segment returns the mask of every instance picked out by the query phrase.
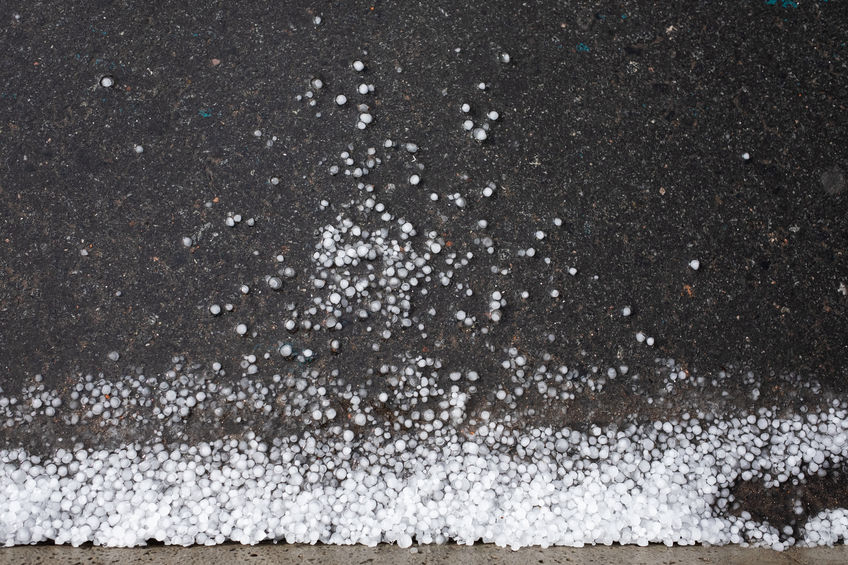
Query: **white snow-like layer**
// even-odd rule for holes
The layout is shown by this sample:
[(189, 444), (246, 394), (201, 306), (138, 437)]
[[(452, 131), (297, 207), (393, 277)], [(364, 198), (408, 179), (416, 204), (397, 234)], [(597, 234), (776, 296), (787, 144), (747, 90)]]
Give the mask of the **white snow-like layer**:
[(848, 543), (848, 510), (840, 508), (841, 509), (829, 509), (821, 512), (807, 521), (804, 530), (804, 539), (801, 545), (811, 546), (824, 545), (833, 546), (841, 541), (843, 544)]
[[(594, 427), (588, 431), (535, 429), (512, 432), (499, 425), (482, 426), (467, 436), (450, 435), (418, 442), (412, 434), (356, 441), (350, 430), (339, 429), (324, 439), (308, 436), (265, 443), (252, 436), (167, 450), (163, 445), (125, 447), (115, 451), (59, 450), (44, 461), (21, 450), (0, 451), (0, 540), (7, 545), (53, 540), (59, 543), (134, 546), (153, 538), (170, 544), (219, 543), (229, 539), (248, 544), (270, 539), (309, 543), (323, 542), (336, 544), (394, 542), (399, 544), (484, 541), (515, 548), (530, 545), (638, 544), (751, 543), (780, 549), (797, 542), (773, 527), (727, 512), (733, 482), (755, 478), (770, 487), (841, 464), (848, 453), (848, 414), (833, 409), (826, 413), (780, 420), (753, 416), (710, 422), (691, 419), (622, 429)], [(819, 515), (806, 524), (804, 543), (832, 543), (845, 534), (845, 509)]]

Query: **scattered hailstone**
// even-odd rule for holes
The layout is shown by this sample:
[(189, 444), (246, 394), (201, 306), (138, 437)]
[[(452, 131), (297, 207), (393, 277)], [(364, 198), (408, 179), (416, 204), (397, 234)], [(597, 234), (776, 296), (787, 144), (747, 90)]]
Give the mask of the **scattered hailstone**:
[(742, 154), (742, 159), (747, 161), (748, 160), (750, 159), (750, 154), (747, 152), (746, 152)]
[(360, 72), (364, 71), (365, 67), (365, 64), (360, 60), (355, 60), (352, 65), (355, 71)]
[(505, 63), (505, 64), (510, 62), (511, 58), (509, 54), (505, 52), (501, 52), (499, 56), (499, 60), (501, 63)]
[(474, 127), (474, 122), (469, 119), (464, 121), (462, 125), (463, 129), (467, 131), (471, 131)]
[(498, 120), (499, 116), (499, 112), (493, 110), (489, 112), (488, 112), (487, 116), (489, 120), (494, 121)]
[(257, 130), (254, 130), (253, 135), (256, 137), (261, 137), (262, 133), (263, 132), (259, 129), (255, 129)]
[(321, 25), (322, 21), (322, 20), (321, 16), (315, 16), (313, 19), (313, 24), (317, 26)]
[(480, 142), (484, 141), (487, 137), (487, 135), (486, 131), (482, 128), (475, 128), (472, 133), (473, 136), (476, 141)]
[(570, 267), (568, 270), (569, 275), (574, 276), (578, 273), (578, 270), (574, 267)]
[(320, 78), (316, 78), (311, 81), (312, 86), (317, 90), (319, 90), (324, 87), (323, 86), (323, 82)]
[(238, 335), (244, 335), (246, 334), (248, 329), (246, 324), (242, 323), (241, 323), (236, 326), (235, 330)]
[(182, 237), (182, 242), (183, 246), (187, 248), (191, 247), (193, 242), (191, 237)]
[(486, 84), (485, 82), (480, 82), (477, 86), (479, 90), (485, 90), (487, 85)]
[(409, 184), (414, 186), (419, 184), (421, 179), (419, 175), (415, 174), (414, 174), (409, 177)]
[(461, 107), (461, 111), (464, 113), (469, 113), (471, 109), (470, 105), (466, 103), (463, 103)]
[(630, 307), (629, 306), (625, 306), (621, 311), (621, 315), (625, 317), (629, 317), (632, 313), (632, 311)]
[(250, 292), (250, 288), (248, 285), (244, 284), (240, 286), (240, 291), (241, 293), (246, 295), (247, 294)]
[(546, 236), (545, 232), (542, 230), (538, 230), (535, 232), (535, 236), (537, 240), (543, 240)]
[(340, 106), (344, 105), (347, 101), (347, 97), (342, 94), (338, 94), (335, 99), (335, 103)]
[(368, 94), (369, 90), (369, 88), (367, 84), (363, 83), (358, 86), (358, 92), (363, 95)]
[(696, 271), (700, 268), (700, 264), (699, 260), (695, 259), (689, 262), (689, 267), (694, 270)]
[(222, 310), (219, 304), (212, 304), (209, 308), (210, 313), (214, 316), (218, 316), (221, 312)]
[(110, 351), (108, 355), (108, 359), (114, 362), (118, 361), (120, 357), (120, 355), (118, 351)]
[(140, 154), (144, 152), (144, 148), (142, 145), (138, 144), (137, 144), (135, 145), (134, 146), (134, 150), (136, 154)]
[(278, 277), (272, 277), (268, 279), (268, 284), (271, 289), (276, 290), (280, 289), (282, 286), (282, 280)]
[(107, 88), (111, 88), (115, 85), (115, 81), (113, 77), (109, 75), (102, 76), (99, 82), (100, 86)]

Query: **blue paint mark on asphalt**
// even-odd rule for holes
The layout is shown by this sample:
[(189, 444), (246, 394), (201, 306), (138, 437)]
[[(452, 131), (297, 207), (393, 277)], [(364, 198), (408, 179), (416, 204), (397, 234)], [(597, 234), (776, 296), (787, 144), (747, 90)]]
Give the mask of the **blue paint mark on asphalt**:
[(201, 117), (207, 118), (212, 116), (212, 113), (208, 110), (201, 110), (198, 112)]
[(576, 47), (577, 52), (583, 53), (587, 53), (591, 51), (590, 50), (589, 46), (584, 43), (578, 43)]
[(765, 0), (766, 5), (776, 6), (778, 5), (783, 8), (798, 8), (798, 2), (794, 0)]

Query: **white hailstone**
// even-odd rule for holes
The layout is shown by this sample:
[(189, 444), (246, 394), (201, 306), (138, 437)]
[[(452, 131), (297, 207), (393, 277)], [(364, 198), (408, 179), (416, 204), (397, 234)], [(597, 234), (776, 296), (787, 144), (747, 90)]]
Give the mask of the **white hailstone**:
[(307, 348), (303, 350), (303, 354), (304, 358), (309, 359), (311, 359), (312, 358), (314, 353), (313, 352), (312, 350)]
[(625, 306), (621, 311), (621, 315), (625, 317), (629, 317), (632, 313), (632, 311), (630, 307), (629, 306)]
[(419, 148), (417, 144), (410, 142), (406, 142), (405, 147), (406, 151), (413, 154), (417, 152)]
[(366, 125), (372, 123), (373, 119), (372, 115), (369, 113), (361, 113), (359, 116), (359, 120)]
[(646, 344), (649, 346), (653, 346), (655, 342), (653, 337), (648, 337), (646, 340)]
[(545, 232), (542, 230), (537, 230), (534, 234), (537, 240), (543, 240), (546, 236)]
[(532, 246), (525, 251), (526, 256), (531, 257), (531, 258), (535, 256), (536, 252), (534, 248)]
[(403, 233), (408, 234), (412, 232), (414, 228), (412, 224), (409, 222), (404, 222), (406, 223), (402, 224), (401, 229)]
[(182, 242), (183, 246), (188, 248), (191, 247), (193, 242), (191, 237), (182, 237)]
[(482, 193), (483, 196), (487, 198), (491, 197), (494, 193), (494, 189), (492, 185), (490, 184), (483, 188)]
[(253, 135), (256, 137), (261, 137), (262, 133), (262, 131), (258, 129), (256, 129), (255, 131), (254, 129)]
[(569, 275), (574, 276), (578, 273), (578, 270), (574, 267), (570, 267), (568, 270)]
[(460, 208), (464, 208), (466, 205), (466, 200), (461, 196), (457, 196), (454, 201), (455, 205)]
[(635, 337), (636, 337), (637, 342), (641, 343), (645, 341), (646, 337), (644, 333), (642, 332), (637, 332)]
[(509, 54), (505, 52), (501, 52), (499, 56), (499, 60), (501, 63), (505, 63), (505, 64), (510, 62), (511, 58)]
[(360, 60), (355, 60), (352, 65), (355, 71), (360, 72), (364, 71), (365, 67), (365, 64)]
[(362, 83), (358, 86), (358, 90), (359, 94), (363, 95), (368, 94), (369, 90), (368, 84)]
[(361, 121), (357, 121), (356, 127), (361, 130), (367, 129), (366, 128), (367, 126), (368, 125)]
[(436, 242), (432, 242), (429, 247), (430, 247), (430, 251), (434, 254), (438, 254), (440, 252), (442, 248), (440, 244)]
[(338, 94), (335, 99), (335, 103), (340, 106), (344, 105), (347, 101), (347, 97), (342, 94)]
[(474, 127), (474, 123), (472, 120), (468, 119), (464, 121), (462, 125), (463, 129), (467, 131), (471, 131)]
[(221, 311), (221, 307), (217, 304), (212, 304), (209, 308), (210, 313), (214, 316), (220, 315)]
[(235, 330), (238, 335), (244, 335), (247, 333), (248, 329), (246, 324), (242, 323), (241, 323), (236, 326)]
[(250, 288), (248, 285), (244, 284), (240, 286), (240, 291), (241, 293), (246, 295), (247, 294), (250, 292)]
[(120, 357), (120, 355), (118, 351), (112, 351), (108, 353), (108, 359), (114, 362), (118, 361)]
[(559, 290), (555, 289), (554, 289), (550, 291), (550, 296), (554, 298), (558, 298), (560, 294)]
[(483, 219), (479, 220), (478, 220), (477, 224), (481, 229), (485, 229), (488, 225), (488, 224), (487, 220)]
[(486, 88), (486, 83), (482, 82), (480, 82), (477, 86), (479, 90), (485, 90)]
[(341, 301), (341, 295), (336, 292), (332, 292), (329, 297), (330, 303), (334, 305), (338, 305)]
[(439, 197), (437, 193), (433, 192), (431, 193), (430, 193), (429, 197), (431, 201), (438, 201)]
[(689, 262), (689, 267), (694, 270), (698, 270), (700, 266), (700, 263), (698, 259), (694, 259)]
[(410, 185), (414, 186), (419, 184), (421, 179), (419, 175), (415, 174), (414, 174), (410, 176), (408, 180)]
[(268, 280), (268, 284), (271, 289), (276, 290), (280, 289), (282, 286), (282, 281), (280, 278), (276, 277), (270, 277)]
[(321, 16), (315, 16), (313, 19), (313, 24), (317, 26), (321, 25), (322, 21), (322, 20)]
[(476, 141), (481, 142), (487, 139), (487, 135), (486, 131), (482, 128), (475, 128), (472, 133), (473, 136)]
[(750, 159), (750, 154), (747, 152), (746, 152), (742, 154), (742, 159), (747, 161), (748, 160)]
[(489, 120), (494, 121), (498, 120), (499, 116), (499, 112), (493, 110), (488, 112), (487, 116)]
[(367, 419), (364, 413), (357, 413), (354, 417), (354, 423), (359, 426), (363, 426), (367, 423)]
[(280, 354), (284, 357), (288, 357), (292, 356), (293, 352), (293, 347), (289, 344), (283, 344), (279, 349)]
[(142, 145), (138, 144), (137, 144), (135, 145), (134, 146), (134, 150), (136, 154), (140, 154), (144, 152), (144, 148)]
[(461, 107), (461, 111), (464, 113), (469, 113), (471, 109), (470, 105), (466, 103), (463, 103)]
[(461, 310), (460, 310), (456, 312), (455, 316), (457, 320), (461, 321), (465, 320), (467, 315), (465, 311)]
[(104, 75), (106, 76), (101, 77), (99, 83), (102, 87), (109, 88), (113, 87), (115, 85), (115, 81), (113, 77), (108, 75)]
[(317, 90), (320, 90), (323, 86), (323, 81), (318, 78), (314, 78), (311, 83), (313, 87)]
[(563, 221), (562, 220), (561, 218), (557, 217), (556, 216), (553, 220), (554, 225), (558, 227), (562, 226)]

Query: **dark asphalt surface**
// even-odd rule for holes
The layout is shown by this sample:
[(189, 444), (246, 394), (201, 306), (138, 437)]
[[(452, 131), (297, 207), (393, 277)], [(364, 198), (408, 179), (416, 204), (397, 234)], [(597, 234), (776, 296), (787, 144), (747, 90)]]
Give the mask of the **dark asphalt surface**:
[[(846, 396), (848, 225), (846, 102), (848, 98), (848, 5), (834, 1), (669, 3), (615, 2), (490, 2), (468, 5), (436, 2), (284, 2), (262, 7), (221, 2), (161, 3), (148, 10), (129, 3), (6, 2), (0, 13), (0, 375), (4, 395), (20, 395), (41, 374), (46, 387), (68, 392), (86, 373), (112, 380), (130, 374), (162, 375), (176, 364), (203, 375), (218, 361), (232, 383), (241, 380), (243, 355), (256, 354), (261, 376), (302, 370), (275, 353), (281, 342), (315, 350), (319, 384), (343, 380), (378, 391), (387, 384), (373, 376), (381, 365), (417, 355), (436, 355), (449, 370), (477, 370), (481, 376), (469, 405), (489, 405), (499, 385), (515, 386), (501, 363), (513, 347), (533, 363), (576, 368), (583, 374), (627, 364), (629, 371), (596, 394), (585, 391), (570, 402), (552, 402), (530, 392), (505, 408), (519, 425), (535, 422), (576, 425), (657, 417), (696, 409), (724, 414), (762, 405), (792, 410)], [(366, 179), (393, 214), (438, 234), (447, 251), (475, 255), (446, 288), (433, 280), (411, 310), (428, 329), (394, 327), (388, 341), (350, 317), (339, 332), (285, 332), (288, 303), (306, 309), (316, 294), (308, 279), (319, 228), (330, 225), (353, 197), (351, 178), (327, 172), (343, 150), (360, 162), (372, 146), (383, 161)], [(0, 433), (4, 445), (49, 445), (55, 436), (94, 444), (143, 439), (158, 422), (70, 426), (58, 416), (8, 424)], [(314, 425), (301, 418), (209, 414), (199, 410), (164, 438), (193, 441), (251, 429), (273, 434)], [(476, 123), (492, 108), (500, 113), (484, 143), (475, 143), (462, 129), (462, 103), (469, 103)], [(365, 131), (356, 130), (356, 86), (362, 81), (376, 85), (368, 100), (376, 119)], [(273, 257), (281, 252), (296, 274), (279, 293), (268, 290), (263, 278), (280, 268)], [(487, 297), (497, 289), (508, 298), (500, 324), (485, 323)], [(693, 378), (668, 389), (666, 359), (673, 359)], [(386, 138), (419, 145), (417, 154), (382, 146)], [(466, 329), (454, 317), (460, 307), (480, 321)], [(233, 303), (234, 311), (211, 317), (212, 303)], [(469, 201), (465, 209), (450, 204), (447, 197), (458, 191)], [(499, 187), (491, 201), (479, 195), (488, 181)], [(228, 212), (245, 218), (235, 228), (224, 226)], [(656, 339), (653, 348), (635, 340), (638, 331)], [(421, 186), (405, 183), (424, 164)], [(362, 76), (349, 67), (359, 58), (368, 64)], [(247, 337), (232, 331), (240, 321), (249, 325)], [(342, 91), (351, 101), (343, 107), (332, 101)], [(532, 259), (518, 253), (531, 245), (538, 252)], [(115, 79), (113, 88), (99, 86), (104, 75)], [(457, 285), (472, 286), (475, 296), (466, 297)]]

